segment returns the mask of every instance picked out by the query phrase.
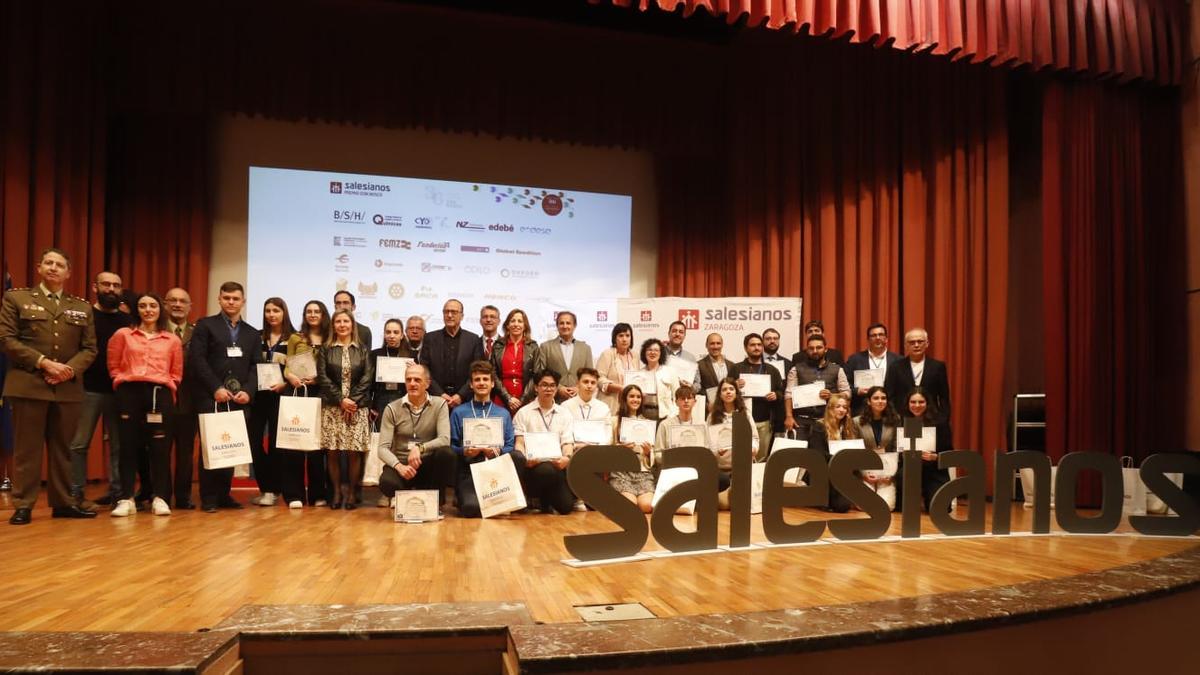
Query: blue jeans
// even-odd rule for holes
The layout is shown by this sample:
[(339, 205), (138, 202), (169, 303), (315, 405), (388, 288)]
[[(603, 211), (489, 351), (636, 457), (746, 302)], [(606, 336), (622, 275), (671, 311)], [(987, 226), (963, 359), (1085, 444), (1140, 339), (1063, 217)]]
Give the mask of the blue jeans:
[(116, 492), (120, 490), (119, 473), (120, 442), (117, 427), (117, 407), (115, 394), (85, 391), (82, 403), (79, 424), (69, 448), (71, 460), (71, 474), (72, 490), (81, 492), (87, 480), (87, 454), (98, 420), (103, 416), (105, 433), (109, 436), (110, 450), (110, 492)]

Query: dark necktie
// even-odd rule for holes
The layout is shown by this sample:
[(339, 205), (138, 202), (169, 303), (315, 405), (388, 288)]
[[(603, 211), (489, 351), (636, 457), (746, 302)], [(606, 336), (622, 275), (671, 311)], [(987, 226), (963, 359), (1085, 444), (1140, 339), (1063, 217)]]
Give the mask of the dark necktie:
[(486, 358), (490, 359), (492, 353), (493, 347), (494, 338), (488, 337), (487, 339), (486, 337), (485, 354)]

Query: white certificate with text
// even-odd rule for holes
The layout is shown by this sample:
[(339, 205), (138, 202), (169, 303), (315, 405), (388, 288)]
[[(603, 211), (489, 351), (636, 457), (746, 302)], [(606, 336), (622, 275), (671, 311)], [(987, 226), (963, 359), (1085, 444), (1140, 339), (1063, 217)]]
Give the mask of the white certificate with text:
[(656, 422), (653, 420), (634, 418), (622, 418), (620, 424), (620, 437), (619, 439), (621, 443), (653, 443), (656, 429)]
[(528, 432), (523, 435), (526, 458), (543, 461), (561, 458), (562, 454), (559, 434), (554, 432)]
[(590, 445), (609, 445), (612, 441), (612, 429), (609, 421), (605, 419), (587, 420), (577, 419), (572, 422), (573, 437), (576, 443), (584, 443)]
[(739, 378), (743, 380), (742, 395), (745, 397), (764, 397), (771, 392), (771, 378), (769, 374), (740, 374)]
[(857, 389), (868, 389), (874, 386), (883, 386), (886, 372), (886, 368), (872, 368), (868, 369), (862, 369), (854, 371), (854, 387)]
[(624, 382), (625, 386), (636, 385), (642, 390), (643, 395), (651, 395), (656, 394), (656, 384), (655, 373), (649, 371), (640, 370), (636, 371), (626, 371), (624, 374)]
[(820, 393), (825, 389), (825, 385), (819, 382), (809, 384), (796, 386), (791, 388), (790, 392), (793, 408), (801, 408), (827, 405), (826, 401), (820, 397)]
[[(936, 447), (937, 443), (936, 438), (937, 427), (922, 427), (922, 437), (916, 439), (916, 450), (924, 452), (936, 452)], [(902, 452), (911, 450), (910, 441), (904, 434), (904, 429), (901, 425), (896, 431), (897, 437), (897, 447), (898, 451)]]
[(707, 428), (704, 424), (680, 424), (670, 427), (668, 434), (668, 444), (670, 448), (681, 447), (709, 447)]
[(501, 448), (504, 444), (504, 427), (502, 418), (490, 417), (481, 417), (479, 418), (467, 418), (463, 420), (464, 448), (477, 447), (484, 447)]
[(405, 372), (408, 367), (414, 360), (410, 358), (400, 357), (393, 357), (379, 356), (376, 362), (376, 382), (391, 383), (403, 383), (405, 380)]
[(865, 444), (862, 438), (857, 439), (843, 440), (832, 440), (828, 441), (829, 453), (831, 457), (844, 450), (851, 449), (865, 449)]

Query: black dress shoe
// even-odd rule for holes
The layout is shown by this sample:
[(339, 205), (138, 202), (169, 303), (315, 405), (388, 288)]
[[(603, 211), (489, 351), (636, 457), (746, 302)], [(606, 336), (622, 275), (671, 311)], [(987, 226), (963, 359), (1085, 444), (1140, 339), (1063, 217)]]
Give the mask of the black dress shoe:
[(53, 518), (88, 519), (97, 517), (96, 512), (83, 509), (76, 505), (69, 506), (52, 508), (51, 514)]
[(114, 504), (114, 498), (112, 494), (108, 494), (103, 496), (96, 499), (94, 503), (98, 505), (103, 505), (105, 506)]
[(345, 510), (349, 511), (357, 509), (358, 505), (353, 501), (349, 501), (345, 503)]
[(17, 508), (9, 520), (10, 525), (20, 525), (29, 524), (31, 521), (31, 508)]
[(343, 503), (340, 501), (334, 501), (329, 505), (332, 510), (339, 510), (343, 508)]
[(210, 503), (202, 503), (201, 508), (205, 513), (215, 513), (218, 509), (216, 504)]
[(243, 505), (230, 497), (226, 497), (218, 500), (218, 507), (224, 509), (244, 509)]
[(180, 502), (177, 502), (175, 508), (178, 510), (194, 510), (196, 507), (192, 502), (188, 501), (184, 501)]

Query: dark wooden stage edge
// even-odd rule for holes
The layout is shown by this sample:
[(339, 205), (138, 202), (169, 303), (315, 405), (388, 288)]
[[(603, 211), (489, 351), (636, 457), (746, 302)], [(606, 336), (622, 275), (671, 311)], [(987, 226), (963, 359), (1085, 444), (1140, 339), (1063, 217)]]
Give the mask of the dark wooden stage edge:
[[(1200, 537), (1151, 538), (1129, 534), (943, 538), (762, 549), (573, 570), (559, 563), (562, 551), (533, 536), (514, 541), (513, 531), (603, 531), (611, 526), (594, 514), (520, 517), (486, 522), (451, 519), (435, 526), (388, 525), (381, 510), (364, 510), (350, 518), (328, 512), (259, 509), (237, 514), (148, 516), (63, 527), (44, 519), (37, 538), (74, 533), (80, 542), (111, 540), (110, 547), (133, 554), (68, 571), (105, 588), (98, 600), (73, 599), (49, 582), (40, 595), (17, 583), (0, 609), (2, 628), (37, 625), (39, 629), (0, 633), (0, 671), (271, 673), (389, 672), (401, 664), (406, 672), (501, 673), (607, 672), (728, 673), (729, 666), (768, 668), (767, 672), (870, 670), (862, 664), (886, 664), (888, 672), (1114, 672), (1190, 672), (1198, 648), (1188, 633), (1200, 601)], [(499, 561), (481, 569), (476, 560), (459, 570), (442, 554), (440, 573), (469, 589), (477, 576), (490, 574), (515, 587), (512, 575), (531, 574), (546, 592), (586, 601), (592, 589), (572, 587), (574, 583), (628, 585), (639, 590), (670, 587), (684, 597), (689, 586), (714, 599), (711, 605), (680, 603), (669, 616), (650, 594), (644, 601), (664, 618), (596, 623), (537, 619), (554, 611), (526, 588), (524, 601), (494, 601), (495, 592), (478, 587), (479, 603), (448, 592), (454, 602), (305, 602), (313, 597), (285, 586), (292, 570), (248, 541), (225, 565), (243, 555), (269, 569), (240, 570), (268, 582), (277, 570), (282, 593), (246, 596), (251, 602), (194, 632), (160, 618), (157, 625), (177, 627), (173, 632), (150, 632), (130, 621), (136, 632), (111, 632), (111, 620), (78, 621), (108, 608), (105, 601), (211, 616), (204, 604), (220, 607), (220, 595), (190, 595), (161, 581), (151, 583), (160, 597), (136, 600), (144, 586), (103, 586), (107, 567), (135, 565), (138, 552), (160, 548), (170, 529), (185, 533), (193, 540), (217, 526), (235, 536), (267, 536), (282, 527), (330, 537), (327, 526), (390, 538), (429, 574), (431, 561), (409, 536), (435, 540), (459, 556), (497, 556), (491, 536), (511, 541), (515, 565)], [(831, 583), (820, 567), (841, 568), (860, 587), (867, 578), (894, 571), (878, 588), (860, 588), (845, 596), (800, 593), (807, 583)], [(356, 583), (384, 586), (417, 571), (401, 559), (365, 570)], [(759, 589), (781, 595), (772, 606), (729, 580), (750, 570), (762, 576)], [(933, 586), (929, 581), (960, 566), (966, 584)], [(362, 563), (334, 540), (323, 549), (353, 565)], [(300, 586), (336, 582), (323, 567)], [(104, 632), (47, 632), (80, 625), (106, 627)], [(200, 583), (218, 584), (193, 565), (186, 575)], [(659, 582), (637, 587), (630, 579), (654, 573)], [(812, 602), (821, 598), (874, 598), (853, 602)], [(1022, 576), (1005, 576), (1005, 567), (1023, 566)], [(367, 556), (391, 555), (364, 544)], [(738, 611), (686, 611), (725, 606)], [(522, 556), (546, 558), (536, 567)], [(289, 555), (309, 555), (300, 544)], [(456, 536), (477, 539), (475, 548)], [(153, 568), (134, 572), (153, 578)], [(21, 614), (21, 602), (36, 610)]]

